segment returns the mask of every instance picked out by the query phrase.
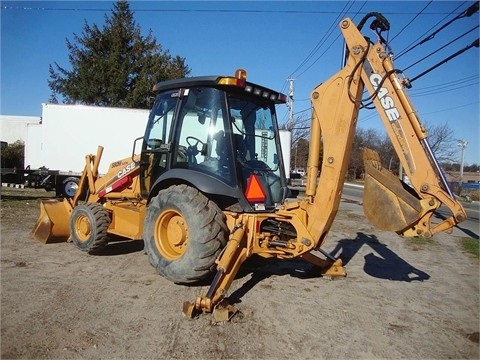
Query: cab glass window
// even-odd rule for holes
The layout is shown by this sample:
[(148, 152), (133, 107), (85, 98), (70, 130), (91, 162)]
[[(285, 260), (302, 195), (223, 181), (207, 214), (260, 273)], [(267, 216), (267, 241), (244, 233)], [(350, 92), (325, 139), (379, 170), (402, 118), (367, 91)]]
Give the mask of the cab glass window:
[(184, 95), (182, 101), (181, 113), (179, 114), (177, 130), (178, 134), (177, 141), (174, 147), (173, 167), (193, 169), (216, 177), (229, 184), (234, 184), (233, 161), (231, 154), (231, 146), (226, 133), (228, 118), (225, 106), (225, 97), (223, 92), (217, 89), (197, 87), (184, 90)]
[(252, 99), (230, 96), (229, 101), (229, 109), (232, 121), (234, 137), (238, 161), (240, 161), (244, 167), (255, 169), (268, 169), (275, 172), (279, 169), (278, 157), (273, 114), (272, 110), (270, 107)]

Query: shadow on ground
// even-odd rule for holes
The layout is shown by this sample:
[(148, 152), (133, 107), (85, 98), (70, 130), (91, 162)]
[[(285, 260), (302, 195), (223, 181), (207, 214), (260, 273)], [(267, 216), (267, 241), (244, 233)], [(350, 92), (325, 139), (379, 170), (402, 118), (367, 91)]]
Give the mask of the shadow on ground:
[[(387, 246), (379, 241), (375, 235), (367, 235), (359, 231), (354, 239), (343, 239), (339, 241), (333, 251), (330, 253), (333, 257), (342, 259), (343, 264), (347, 265), (356, 255), (363, 246), (368, 246), (373, 251), (364, 256), (365, 263), (363, 268), (366, 274), (376, 278), (393, 281), (403, 281), (407, 282), (428, 280), (431, 276), (421, 270), (416, 268), (400, 257)], [(229, 296), (229, 302), (232, 304), (240, 303), (243, 296), (256, 285), (262, 281), (274, 275), (279, 276), (288, 275), (302, 279), (322, 277), (320, 269), (301, 259), (286, 260), (268, 259), (263, 259), (256, 257), (252, 257), (243, 264), (237, 277), (243, 277), (251, 273), (251, 278)]]

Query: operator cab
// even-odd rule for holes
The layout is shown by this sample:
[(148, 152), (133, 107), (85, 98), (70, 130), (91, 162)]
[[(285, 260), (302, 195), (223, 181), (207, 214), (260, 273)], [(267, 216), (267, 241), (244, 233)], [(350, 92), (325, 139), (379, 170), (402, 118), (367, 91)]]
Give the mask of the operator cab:
[(187, 78), (162, 82), (155, 85), (156, 100), (150, 115), (144, 139), (141, 157), (141, 174), (142, 196), (147, 197), (154, 196), (160, 190), (174, 184), (185, 183), (195, 187), (208, 196), (212, 196), (227, 209), (246, 211), (269, 211), (284, 200), (287, 189), (278, 133), (275, 105), (285, 103), (285, 95), (248, 82), (244, 71), (237, 71), (235, 77), (212, 76)]

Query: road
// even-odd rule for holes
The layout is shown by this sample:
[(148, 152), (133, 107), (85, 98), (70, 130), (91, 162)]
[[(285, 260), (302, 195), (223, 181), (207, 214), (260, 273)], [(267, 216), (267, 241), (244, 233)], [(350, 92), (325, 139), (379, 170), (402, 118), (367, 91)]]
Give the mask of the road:
[[(454, 228), (454, 233), (460, 236), (465, 236), (479, 239), (480, 230), (479, 223), (480, 204), (477, 200), (473, 202), (461, 202), (467, 214), (467, 219)], [(349, 183), (344, 183), (343, 196), (349, 200), (361, 202), (363, 194), (363, 186)], [(449, 210), (446, 206), (442, 206), (436, 213), (434, 219), (440, 220), (450, 216), (451, 214)]]

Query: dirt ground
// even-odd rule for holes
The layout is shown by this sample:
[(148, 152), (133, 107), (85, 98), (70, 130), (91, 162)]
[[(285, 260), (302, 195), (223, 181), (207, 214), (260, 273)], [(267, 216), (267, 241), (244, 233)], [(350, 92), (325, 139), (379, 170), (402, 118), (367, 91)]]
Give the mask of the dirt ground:
[(70, 243), (44, 245), (28, 237), (39, 212), (38, 194), (18, 196), (10, 192), (3, 191), (1, 205), (1, 358), (48, 359), (345, 359), (422, 359), (479, 358), (479, 262), (461, 250), (459, 234), (440, 234), (425, 244), (413, 243), (394, 234), (375, 230), (365, 221), (360, 204), (342, 201), (339, 213), (323, 249), (344, 259), (348, 273), (347, 278), (331, 280), (319, 277), (314, 268), (301, 261), (260, 261), (253, 259), (245, 264), (231, 288), (231, 298), (240, 311), (229, 323), (212, 324), (209, 314), (192, 320), (183, 317), (181, 310), (184, 300), (193, 301), (198, 294), (205, 293), (207, 286), (190, 287), (175, 285), (156, 274), (149, 262), (140, 242), (112, 243), (102, 255), (93, 256), (80, 252)]

